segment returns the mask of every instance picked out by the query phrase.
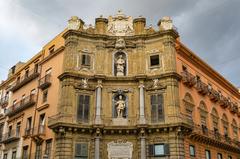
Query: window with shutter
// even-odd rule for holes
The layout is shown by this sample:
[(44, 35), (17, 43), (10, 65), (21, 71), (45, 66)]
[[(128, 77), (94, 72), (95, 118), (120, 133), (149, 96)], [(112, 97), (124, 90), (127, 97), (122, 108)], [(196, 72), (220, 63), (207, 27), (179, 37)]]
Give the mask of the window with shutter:
[(81, 122), (88, 122), (89, 116), (90, 100), (90, 96), (86, 95), (79, 95), (78, 98), (77, 116), (77, 120)]
[(157, 143), (159, 144), (153, 144), (148, 146), (148, 155), (151, 156), (155, 157), (162, 156), (170, 155), (169, 144)]
[(90, 66), (90, 55), (83, 54), (82, 57), (82, 63), (81, 64), (86, 66)]
[(156, 95), (151, 95), (151, 119), (153, 123), (156, 122), (158, 122), (164, 120), (164, 116), (163, 101), (163, 96), (162, 94), (158, 94)]
[(88, 144), (86, 143), (77, 143), (75, 146), (75, 159), (87, 159), (88, 157)]

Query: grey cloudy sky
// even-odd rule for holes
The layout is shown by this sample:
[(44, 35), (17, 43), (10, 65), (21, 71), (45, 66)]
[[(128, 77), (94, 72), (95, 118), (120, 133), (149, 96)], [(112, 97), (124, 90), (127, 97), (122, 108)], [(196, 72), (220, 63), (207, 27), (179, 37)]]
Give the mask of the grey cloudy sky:
[(76, 15), (80, 17), (87, 24), (94, 24), (94, 19), (102, 15), (106, 17), (113, 15), (120, 9), (127, 15), (135, 17), (141, 15), (147, 18), (147, 25), (151, 24), (155, 26), (160, 18), (164, 16), (171, 16), (180, 34), (182, 42), (216, 70), (229, 80), (236, 86), (240, 86), (240, 45), (238, 44), (240, 41), (240, 0), (97, 0), (93, 1), (87, 0), (0, 0), (0, 79), (6, 79), (8, 70), (10, 67), (19, 61), (25, 61), (40, 51), (43, 46), (66, 27), (67, 21), (71, 16)]

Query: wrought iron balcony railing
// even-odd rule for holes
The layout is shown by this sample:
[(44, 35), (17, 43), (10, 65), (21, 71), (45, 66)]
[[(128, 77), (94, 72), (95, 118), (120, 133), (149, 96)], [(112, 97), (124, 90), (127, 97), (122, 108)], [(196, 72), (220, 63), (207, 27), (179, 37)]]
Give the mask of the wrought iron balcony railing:
[(15, 81), (12, 86), (10, 90), (11, 91), (15, 92), (16, 91), (26, 84), (34, 79), (39, 76), (39, 74), (38, 70), (34, 69), (30, 71), (29, 72), (26, 76), (26, 74), (20, 78), (21, 79)]
[(10, 131), (2, 135), (1, 142), (2, 143), (8, 143), (13, 141), (21, 139), (20, 138), (20, 131), (12, 130), (10, 130)]
[(38, 87), (43, 90), (43, 89), (48, 88), (51, 84), (51, 74), (48, 74), (46, 75), (39, 80), (39, 86)]
[(20, 112), (33, 105), (36, 103), (36, 95), (31, 95), (21, 100), (10, 107), (6, 110), (6, 114), (7, 116), (11, 116), (15, 115), (15, 114)]
[(220, 143), (229, 145), (234, 147), (238, 147), (239, 149), (239, 141), (235, 141), (237, 140), (231, 138), (227, 135), (223, 135), (217, 130), (211, 130), (204, 126), (196, 125), (195, 124), (191, 135), (192, 136), (196, 136), (193, 138), (199, 138), (200, 140), (200, 137), (202, 141), (203, 139), (208, 140), (210, 140), (206, 142), (210, 142), (217, 143), (221, 142)]

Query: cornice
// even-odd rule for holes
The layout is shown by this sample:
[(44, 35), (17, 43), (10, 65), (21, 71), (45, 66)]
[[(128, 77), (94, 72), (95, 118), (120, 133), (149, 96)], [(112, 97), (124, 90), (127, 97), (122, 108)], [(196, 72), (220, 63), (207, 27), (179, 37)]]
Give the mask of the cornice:
[(235, 96), (240, 99), (240, 93), (239, 93), (237, 88), (232, 84), (228, 81), (221, 75), (212, 68), (206, 63), (202, 60), (189, 49), (183, 44), (180, 42), (178, 42), (176, 49), (179, 54), (186, 58), (186, 59), (197, 67), (207, 75), (213, 79), (218, 83), (229, 91)]
[[(129, 36), (121, 36), (126, 40), (133, 40), (142, 39), (146, 40), (161, 37), (167, 35), (171, 36), (175, 39), (177, 39), (179, 36), (178, 32), (176, 30), (172, 29), (172, 30), (159, 31), (151, 34), (144, 34)], [(65, 38), (65, 39), (69, 36), (73, 35), (79, 37), (88, 38), (97, 40), (101, 39), (102, 40), (115, 40), (119, 37), (115, 36), (112, 36), (100, 34), (91, 34), (83, 31), (73, 30), (68, 30), (63, 34), (63, 38)]]
[(66, 47), (62, 46), (56, 50), (48, 56), (42, 60), (39, 64), (42, 65), (43, 64), (57, 55), (62, 52), (65, 48)]

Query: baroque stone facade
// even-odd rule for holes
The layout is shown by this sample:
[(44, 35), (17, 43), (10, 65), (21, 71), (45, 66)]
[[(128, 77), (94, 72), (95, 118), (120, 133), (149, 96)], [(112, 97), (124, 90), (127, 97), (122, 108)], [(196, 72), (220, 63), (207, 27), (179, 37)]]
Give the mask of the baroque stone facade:
[[(39, 73), (20, 86), (7, 88), (9, 82), (1, 83), (1, 89), (13, 92), (13, 100), (27, 89), (25, 85), (37, 85), (36, 102), (27, 107), (20, 105), (21, 110), (6, 115), (8, 128), (12, 121), (19, 118), (14, 115), (22, 113), (22, 121), (28, 119), (25, 112), (35, 112), (34, 122), (38, 129), (38, 133), (33, 133), (20, 137), (19, 145), (22, 157), (29, 145), (28, 158), (43, 158), (66, 159), (74, 158), (105, 159), (136, 159), (159, 158), (181, 159), (188, 158), (204, 158), (210, 155), (214, 158), (219, 155), (237, 158), (240, 152), (239, 137), (239, 110), (238, 106), (240, 95), (234, 86), (233, 86), (196, 56), (180, 42), (179, 35), (168, 16), (159, 21), (157, 30), (146, 26), (146, 21), (144, 17), (133, 18), (125, 15), (120, 11), (114, 16), (107, 18), (102, 17), (96, 18), (95, 27), (85, 27), (82, 20), (74, 16), (68, 22), (68, 28), (51, 42), (45, 46), (39, 56), (39, 62), (35, 57), (8, 79), (18, 79), (20, 73), (26, 70), (27, 66), (38, 63), (40, 67)], [(8, 151), (6, 147), (8, 143), (4, 139), (3, 157)], [(39, 128), (46, 125), (46, 133), (39, 134)], [(12, 103), (10, 102), (6, 108), (10, 109)], [(38, 84), (33, 84), (35, 77)], [(43, 105), (41, 100), (48, 101)], [(54, 95), (50, 98), (46, 98), (50, 95)], [(208, 80), (209, 84), (203, 82)], [(46, 143), (44, 147), (41, 143)]]

